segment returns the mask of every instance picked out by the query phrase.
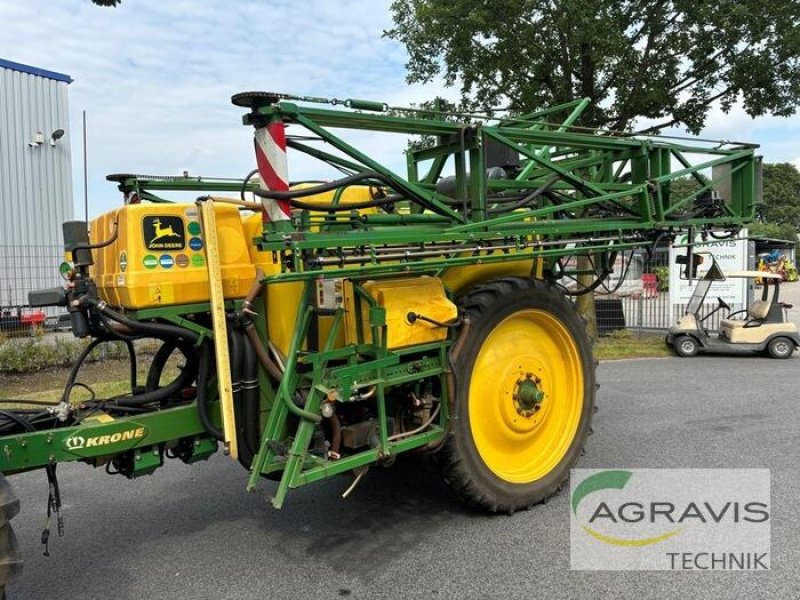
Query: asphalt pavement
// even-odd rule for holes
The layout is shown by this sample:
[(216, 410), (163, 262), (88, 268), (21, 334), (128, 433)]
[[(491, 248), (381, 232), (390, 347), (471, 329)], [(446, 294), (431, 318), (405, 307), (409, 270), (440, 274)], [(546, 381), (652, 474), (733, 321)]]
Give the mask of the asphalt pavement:
[(43, 557), (39, 540), (46, 509), (46, 478), (41, 471), (11, 478), (24, 509), (13, 521), (27, 560), (23, 576), (10, 587), (9, 600), (93, 599), (138, 600), (145, 598), (193, 599), (350, 598), (521, 598), (574, 599), (593, 598), (680, 599), (765, 598), (796, 599), (800, 597), (800, 522), (797, 512), (800, 484), (798, 393), (800, 358), (781, 361), (758, 357), (698, 357), (691, 359), (650, 359), (609, 362), (600, 365), (599, 413), (581, 467), (726, 468), (770, 468), (772, 480), (772, 558), (769, 572), (579, 572), (570, 570), (568, 501), (565, 493), (524, 513), (490, 517), (470, 512), (452, 500), (422, 459), (401, 460), (392, 470), (372, 469), (348, 499), (339, 498), (351, 479), (339, 477), (290, 493), (283, 510), (273, 510), (265, 500), (275, 484), (265, 481), (257, 494), (245, 492), (245, 470), (221, 455), (193, 467), (172, 461), (151, 476), (131, 482), (79, 464), (61, 465), (59, 475), (65, 501), (66, 537), (51, 536), (50, 558)]

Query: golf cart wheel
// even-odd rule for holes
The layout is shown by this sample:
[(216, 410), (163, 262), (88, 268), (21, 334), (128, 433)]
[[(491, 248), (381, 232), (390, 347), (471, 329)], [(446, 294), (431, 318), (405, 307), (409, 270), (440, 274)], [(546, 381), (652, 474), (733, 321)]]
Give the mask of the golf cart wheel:
[(674, 340), (673, 344), (673, 348), (677, 355), (681, 357), (693, 357), (698, 353), (699, 347), (698, 342), (692, 337), (688, 335), (681, 335)]
[(770, 356), (777, 359), (786, 359), (792, 356), (795, 347), (793, 341), (785, 337), (776, 337), (768, 342), (767, 350)]
[(570, 301), (554, 285), (522, 278), (504, 278), (476, 286), (459, 302), (469, 324), (461, 351), (454, 358), (456, 393), (451, 434), (443, 450), (434, 456), (445, 482), (466, 503), (486, 511), (510, 513), (546, 500), (560, 489), (581, 453), (589, 432), (595, 397), (595, 363), (585, 325)]

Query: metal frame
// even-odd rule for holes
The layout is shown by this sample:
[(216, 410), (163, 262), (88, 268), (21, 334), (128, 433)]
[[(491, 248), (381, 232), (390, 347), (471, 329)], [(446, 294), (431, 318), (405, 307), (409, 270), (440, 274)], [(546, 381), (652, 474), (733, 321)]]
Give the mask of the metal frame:
[[(546, 263), (545, 271), (556, 272), (559, 260), (574, 254), (596, 255), (604, 265), (615, 252), (644, 245), (688, 227), (734, 229), (753, 218), (759, 161), (754, 146), (677, 143), (574, 131), (573, 126), (589, 102), (580, 100), (515, 118), (491, 119), (431, 113), (433, 119), (389, 113), (383, 103), (349, 100), (344, 104), (356, 110), (326, 109), (256, 96), (242, 122), (259, 128), (276, 121), (302, 128), (337, 152), (330, 152), (290, 137), (289, 148), (351, 172), (371, 171), (383, 178), (377, 184), (396, 195), (393, 212), (360, 215), (357, 211), (296, 211), (289, 222), (265, 223), (262, 235), (252, 243), (279, 258), (282, 271), (262, 279), (263, 285), (302, 280), (304, 288), (280, 386), (275, 387), (265, 370), (259, 372), (263, 431), (247, 484), (252, 490), (263, 475), (282, 474), (272, 503), (279, 508), (290, 489), (369, 464), (388, 461), (397, 453), (442, 443), (450, 420), (449, 354), (458, 332), (454, 328), (445, 341), (391, 350), (387, 348), (385, 312), (360, 285), (366, 279), (443, 273), (452, 268), (530, 260), (532, 274), (537, 261)], [(0, 437), (0, 472), (18, 472), (71, 459), (100, 464), (117, 452), (161, 455), (165, 446), (184, 439), (203, 448), (202, 458), (216, 445), (200, 424), (193, 404), (104, 422), (82, 422), (78, 426)], [(364, 386), (374, 387), (379, 444), (336, 460), (309, 451), (323, 402), (355, 402)], [(208, 260), (209, 276), (215, 294), (210, 304), (146, 309), (130, 315), (141, 320), (165, 321), (191, 329), (224, 350), (225, 312), (238, 311), (241, 304), (222, 301), (217, 262)], [(402, 436), (390, 436), (387, 403), (394, 386), (423, 381), (437, 381), (439, 414), (426, 430)], [(333, 128), (423, 136), (432, 143), (407, 152), (407, 174), (403, 178), (333, 133)], [(258, 191), (258, 184), (218, 179), (130, 176), (109, 176), (125, 192), (136, 192), (143, 201), (164, 202), (161, 191)], [(357, 341), (336, 349), (333, 342), (343, 321), (343, 309), (325, 313), (315, 305), (313, 287), (318, 278), (344, 278), (353, 286), (358, 327)], [(69, 450), (69, 438), (107, 435), (141, 426), (148, 434), (112, 448)], [(223, 426), (228, 443), (235, 440), (228, 363), (220, 360), (222, 402), (213, 401), (215, 422)], [(491, 143), (520, 155), (520, 166), (501, 179), (487, 178), (487, 148)], [(708, 178), (702, 171), (725, 165), (730, 199), (697, 201), (721, 183), (722, 177)], [(669, 183), (688, 174), (701, 183), (701, 191), (675, 199)], [(333, 316), (333, 328), (320, 349), (310, 342), (316, 318)], [(438, 192), (435, 184), (451, 161), (455, 172), (455, 197)], [(256, 320), (262, 344), (269, 344), (263, 305)], [(213, 332), (191, 316), (214, 314)], [(367, 310), (371, 339), (366, 339), (360, 312)], [(297, 391), (306, 390), (304, 406), (294, 402)], [(203, 216), (213, 215), (209, 198), (205, 199)], [(305, 98), (306, 102), (339, 102)], [(692, 165), (689, 156), (703, 157)], [(673, 160), (682, 167), (672, 171)]]

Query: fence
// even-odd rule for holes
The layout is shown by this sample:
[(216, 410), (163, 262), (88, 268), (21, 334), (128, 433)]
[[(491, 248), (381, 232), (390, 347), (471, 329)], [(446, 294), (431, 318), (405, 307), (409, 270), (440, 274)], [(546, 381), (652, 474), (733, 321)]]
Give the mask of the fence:
[[(596, 314), (600, 334), (604, 335), (618, 329), (651, 330), (665, 330), (675, 324), (686, 313), (686, 304), (670, 305), (669, 282), (669, 252), (667, 247), (654, 252), (650, 260), (642, 263), (641, 272), (632, 273), (632, 277), (627, 278), (615, 293), (607, 294), (595, 294)], [(714, 312), (715, 304), (704, 304), (700, 312), (700, 318), (712, 315), (703, 321), (703, 326), (709, 331), (718, 331), (721, 318), (726, 317), (722, 310)], [(743, 305), (732, 304), (732, 312), (747, 308)]]
[[(636, 292), (622, 296), (614, 294), (596, 297), (596, 314), (599, 330), (601, 335), (620, 329), (649, 330), (664, 330), (676, 324), (686, 311), (686, 304), (670, 305), (669, 291), (659, 291), (652, 295)], [(704, 327), (710, 331), (718, 331), (720, 321), (725, 315), (719, 310), (703, 321)], [(700, 312), (701, 318), (710, 314), (715, 308), (713, 304), (705, 304)], [(745, 307), (734, 305), (731, 309), (738, 310)]]
[(53, 287), (64, 284), (59, 275), (59, 265), (64, 259), (63, 247), (56, 245), (26, 245), (20, 246), (0, 245), (0, 335), (8, 336), (31, 335), (38, 329), (55, 330), (68, 327), (69, 320), (64, 309), (59, 307), (31, 308), (28, 304), (28, 291)]

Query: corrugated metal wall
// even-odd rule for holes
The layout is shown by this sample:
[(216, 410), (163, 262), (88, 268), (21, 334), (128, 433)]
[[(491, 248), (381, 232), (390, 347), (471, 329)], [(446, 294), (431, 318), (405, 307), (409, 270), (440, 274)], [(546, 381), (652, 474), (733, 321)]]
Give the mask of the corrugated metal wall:
[[(27, 304), (27, 290), (56, 285), (58, 281), (59, 248), (62, 244), (61, 223), (73, 218), (73, 205), (70, 148), (70, 132), (67, 83), (0, 67), (0, 306)], [(55, 129), (64, 129), (65, 135), (52, 146), (49, 142)], [(45, 142), (33, 147), (29, 146), (40, 130)]]

